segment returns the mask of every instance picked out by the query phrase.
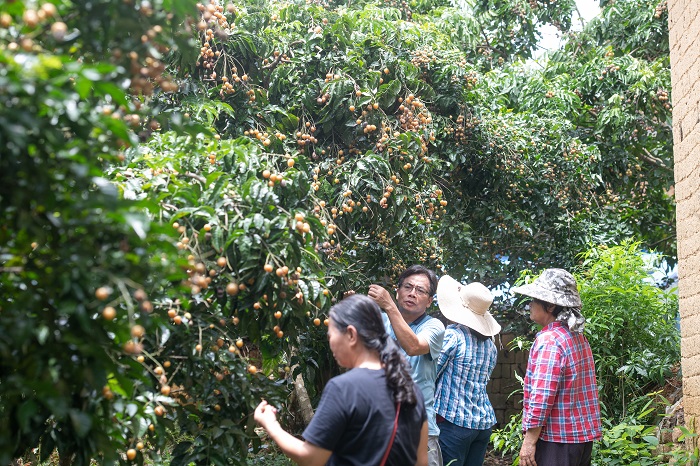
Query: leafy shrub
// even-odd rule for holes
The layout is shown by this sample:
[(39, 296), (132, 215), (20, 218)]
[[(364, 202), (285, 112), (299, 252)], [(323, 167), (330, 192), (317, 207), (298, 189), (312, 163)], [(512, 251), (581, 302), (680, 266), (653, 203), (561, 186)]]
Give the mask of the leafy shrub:
[(658, 443), (655, 427), (636, 423), (634, 419), (614, 425), (606, 421), (604, 425), (603, 439), (599, 442), (595, 441), (592, 464), (597, 466), (608, 465), (641, 466), (654, 466), (658, 464), (654, 453)]
[[(587, 319), (585, 331), (595, 358), (599, 394), (604, 422), (604, 438), (596, 448), (597, 464), (624, 464), (649, 465), (656, 464), (655, 450), (658, 445), (656, 426), (664, 412), (665, 401), (656, 390), (663, 385), (680, 361), (679, 331), (674, 323), (678, 310), (677, 296), (673, 292), (660, 289), (651, 278), (652, 265), (636, 243), (627, 243), (619, 246), (594, 248), (581, 255), (583, 260), (576, 275), (583, 305), (582, 311)], [(491, 439), (497, 452), (517, 454), (522, 441), (521, 414), (513, 417), (505, 427), (494, 432)], [(523, 336), (512, 341), (510, 345), (521, 350), (529, 348), (529, 343)], [(533, 277), (524, 272), (520, 281), (530, 281)]]
[(652, 265), (646, 262), (644, 253), (635, 242), (609, 248), (604, 247), (592, 249), (582, 256), (583, 262), (578, 279), (584, 314), (587, 318), (586, 333), (594, 355), (601, 402), (609, 419), (624, 418), (627, 414), (630, 401), (654, 390), (662, 384), (680, 360), (680, 333), (676, 326), (678, 311), (677, 294), (658, 287), (651, 278)]
[(524, 436), (523, 437), (522, 424), (522, 413), (513, 415), (505, 426), (499, 429), (494, 429), (491, 434), (490, 441), (495, 451), (500, 453), (503, 455), (510, 454), (515, 455), (516, 459), (520, 450)]

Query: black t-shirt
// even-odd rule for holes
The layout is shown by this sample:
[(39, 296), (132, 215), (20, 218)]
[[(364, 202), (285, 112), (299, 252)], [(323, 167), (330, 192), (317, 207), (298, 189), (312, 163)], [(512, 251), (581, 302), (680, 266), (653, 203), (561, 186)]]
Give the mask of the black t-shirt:
[[(387, 385), (384, 370), (374, 370), (363, 368), (355, 368), (330, 380), (324, 390), (316, 412), (311, 422), (302, 435), (308, 442), (333, 452), (327, 464), (333, 466), (378, 466), (387, 448), (393, 430), (396, 408)], [(387, 466), (406, 466), (415, 464), (422, 425), (427, 419), (422, 395), (418, 389), (413, 386), (419, 402), (413, 408), (403, 404), (399, 418), (399, 424), (390, 455), (387, 461)]]

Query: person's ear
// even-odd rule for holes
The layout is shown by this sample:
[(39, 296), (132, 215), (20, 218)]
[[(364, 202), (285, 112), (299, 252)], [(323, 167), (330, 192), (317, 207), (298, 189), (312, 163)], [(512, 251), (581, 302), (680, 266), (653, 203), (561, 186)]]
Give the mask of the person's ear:
[(358, 333), (356, 328), (352, 325), (348, 325), (345, 333), (348, 337), (351, 344), (352, 344), (358, 341)]

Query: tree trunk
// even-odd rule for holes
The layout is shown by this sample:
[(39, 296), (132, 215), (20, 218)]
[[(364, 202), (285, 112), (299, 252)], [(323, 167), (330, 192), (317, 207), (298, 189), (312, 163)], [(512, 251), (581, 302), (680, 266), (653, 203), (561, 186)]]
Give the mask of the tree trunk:
[(314, 411), (303, 380), (301, 373), (299, 373), (296, 378), (294, 384), (294, 391), (296, 400), (304, 425), (308, 425), (314, 415)]

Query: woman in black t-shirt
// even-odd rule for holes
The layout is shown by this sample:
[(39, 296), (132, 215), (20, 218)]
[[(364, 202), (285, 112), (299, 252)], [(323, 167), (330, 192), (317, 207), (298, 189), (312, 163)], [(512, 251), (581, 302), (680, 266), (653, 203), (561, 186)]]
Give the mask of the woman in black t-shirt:
[(427, 420), (422, 396), (412, 379), (405, 360), (392, 340), (386, 333), (379, 309), (373, 300), (363, 295), (355, 294), (336, 304), (330, 311), (328, 334), (330, 347), (338, 364), (351, 370), (330, 380), (326, 386), (313, 419), (303, 434), (303, 441), (284, 431), (276, 419), (276, 409), (263, 400), (256, 409), (254, 417), (285, 454), (298, 464), (303, 465), (422, 466), (427, 466), (427, 443), (428, 435)]

